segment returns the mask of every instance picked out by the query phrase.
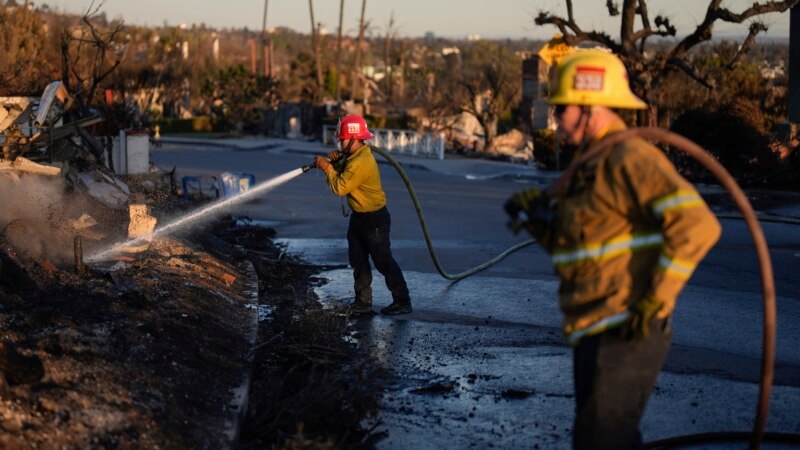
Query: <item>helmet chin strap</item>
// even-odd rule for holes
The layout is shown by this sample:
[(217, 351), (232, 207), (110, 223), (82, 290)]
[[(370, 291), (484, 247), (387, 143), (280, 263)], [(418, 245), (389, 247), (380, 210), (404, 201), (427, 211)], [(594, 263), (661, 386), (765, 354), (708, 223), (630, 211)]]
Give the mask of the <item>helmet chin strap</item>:
[(579, 152), (582, 153), (589, 147), (589, 143), (591, 142), (591, 138), (588, 133), (589, 129), (590, 122), (592, 117), (592, 106), (583, 105), (581, 108), (581, 114), (578, 120), (584, 121), (581, 142), (579, 146)]
[(346, 154), (349, 154), (354, 143), (355, 143), (356, 139), (350, 139), (349, 142), (346, 147), (342, 148), (342, 152)]

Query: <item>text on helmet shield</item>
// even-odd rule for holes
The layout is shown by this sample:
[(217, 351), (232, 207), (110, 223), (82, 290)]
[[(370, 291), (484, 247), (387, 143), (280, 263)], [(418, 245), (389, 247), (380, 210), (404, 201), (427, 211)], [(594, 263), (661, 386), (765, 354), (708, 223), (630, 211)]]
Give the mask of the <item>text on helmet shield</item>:
[(575, 90), (588, 91), (602, 91), (603, 89), (605, 73), (605, 69), (601, 67), (596, 67), (580, 66), (576, 68), (573, 87)]
[(360, 124), (358, 123), (349, 123), (348, 122), (347, 127), (348, 134), (351, 134), (360, 135)]

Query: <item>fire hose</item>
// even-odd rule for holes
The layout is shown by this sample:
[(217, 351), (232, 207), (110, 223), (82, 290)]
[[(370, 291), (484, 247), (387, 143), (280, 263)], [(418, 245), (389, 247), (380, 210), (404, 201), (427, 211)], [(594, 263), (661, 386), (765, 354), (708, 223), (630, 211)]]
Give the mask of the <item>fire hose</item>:
[[(409, 179), (404, 170), (396, 160), (390, 155), (388, 151), (382, 148), (370, 145), (370, 149), (378, 153), (386, 159), (396, 170), (402, 179), (408, 191), (417, 214), (429, 253), (436, 269), (440, 275), (446, 279), (453, 281), (457, 281), (472, 275), (488, 268), (516, 251), (536, 243), (533, 239), (521, 242), (511, 247), (489, 260), (475, 267), (460, 273), (455, 274), (451, 274), (445, 271), (436, 253), (431, 241), (427, 224), (419, 201)], [(312, 164), (301, 166), (304, 172), (309, 170), (315, 166)]]
[[(760, 268), (764, 312), (760, 388), (752, 432), (730, 431), (712, 432), (673, 437), (646, 443), (643, 448), (667, 448), (701, 443), (749, 440), (749, 449), (758, 449), (763, 441), (800, 444), (800, 434), (765, 432), (767, 418), (774, 374), (776, 331), (776, 298), (772, 266), (765, 237), (757, 217), (748, 199), (728, 171), (708, 153), (692, 141), (674, 133), (659, 128), (635, 128), (612, 134), (595, 144), (571, 164), (555, 182), (552, 189), (559, 189), (564, 186), (580, 166), (612, 146), (631, 138), (642, 138), (670, 145), (690, 155), (707, 168), (730, 194), (739, 209), (751, 235)], [(455, 281), (465, 278), (489, 267), (516, 251), (533, 244), (534, 240), (525, 241), (515, 245), (479, 266), (457, 274), (449, 274), (442, 267), (433, 247), (421, 207), (410, 181), (401, 166), (385, 149), (371, 146), (370, 148), (380, 154), (396, 169), (406, 186), (416, 210), (429, 252), (437, 270), (444, 278)]]

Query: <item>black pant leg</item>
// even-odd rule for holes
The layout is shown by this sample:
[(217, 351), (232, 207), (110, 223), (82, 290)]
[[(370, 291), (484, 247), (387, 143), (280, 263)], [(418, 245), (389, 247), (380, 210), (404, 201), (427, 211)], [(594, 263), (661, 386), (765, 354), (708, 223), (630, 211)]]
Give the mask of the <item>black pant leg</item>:
[(626, 336), (622, 329), (616, 329), (583, 339), (574, 352), (574, 376), (576, 395), (576, 416), (573, 434), (573, 447), (580, 450), (591, 449), (627, 450), (639, 448), (642, 444), (639, 424), (654, 384), (667, 355), (671, 339), (671, 331), (662, 319), (651, 323), (651, 334), (648, 339)]
[(377, 269), (385, 278), (386, 286), (392, 294), (393, 300), (400, 303), (410, 303), (410, 298), (408, 288), (401, 269), (394, 258), (391, 251), (390, 236), (391, 220), (388, 210), (385, 208), (371, 215), (373, 220), (368, 231), (366, 240), (368, 243), (369, 253)]
[(371, 286), (372, 278), (371, 267), (369, 261), (369, 252), (368, 245), (363, 232), (364, 231), (363, 218), (353, 214), (350, 218), (348, 230), (347, 234), (349, 263), (353, 270), (355, 297), (358, 302), (364, 304), (372, 304), (372, 290)]

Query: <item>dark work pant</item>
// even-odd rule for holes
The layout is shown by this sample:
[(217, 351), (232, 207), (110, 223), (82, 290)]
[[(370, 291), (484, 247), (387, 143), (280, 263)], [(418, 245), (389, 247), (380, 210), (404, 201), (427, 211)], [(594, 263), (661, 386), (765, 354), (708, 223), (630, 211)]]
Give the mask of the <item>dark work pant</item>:
[(671, 339), (671, 332), (667, 320), (653, 320), (648, 340), (638, 335), (633, 337), (624, 326), (597, 335), (584, 338), (574, 350), (574, 379), (576, 394), (576, 416), (573, 434), (573, 446), (576, 450), (593, 449), (623, 450), (640, 448), (642, 441), (639, 424), (654, 383), (667, 355)]
[(384, 207), (378, 211), (366, 213), (353, 212), (350, 219), (347, 235), (349, 255), (349, 263), (353, 269), (356, 300), (361, 303), (372, 304), (372, 274), (369, 257), (371, 257), (377, 269), (385, 278), (386, 285), (392, 295), (394, 301), (402, 303), (409, 303), (410, 299), (406, 282), (399, 266), (392, 256), (390, 245), (390, 226), (391, 222), (388, 210)]

